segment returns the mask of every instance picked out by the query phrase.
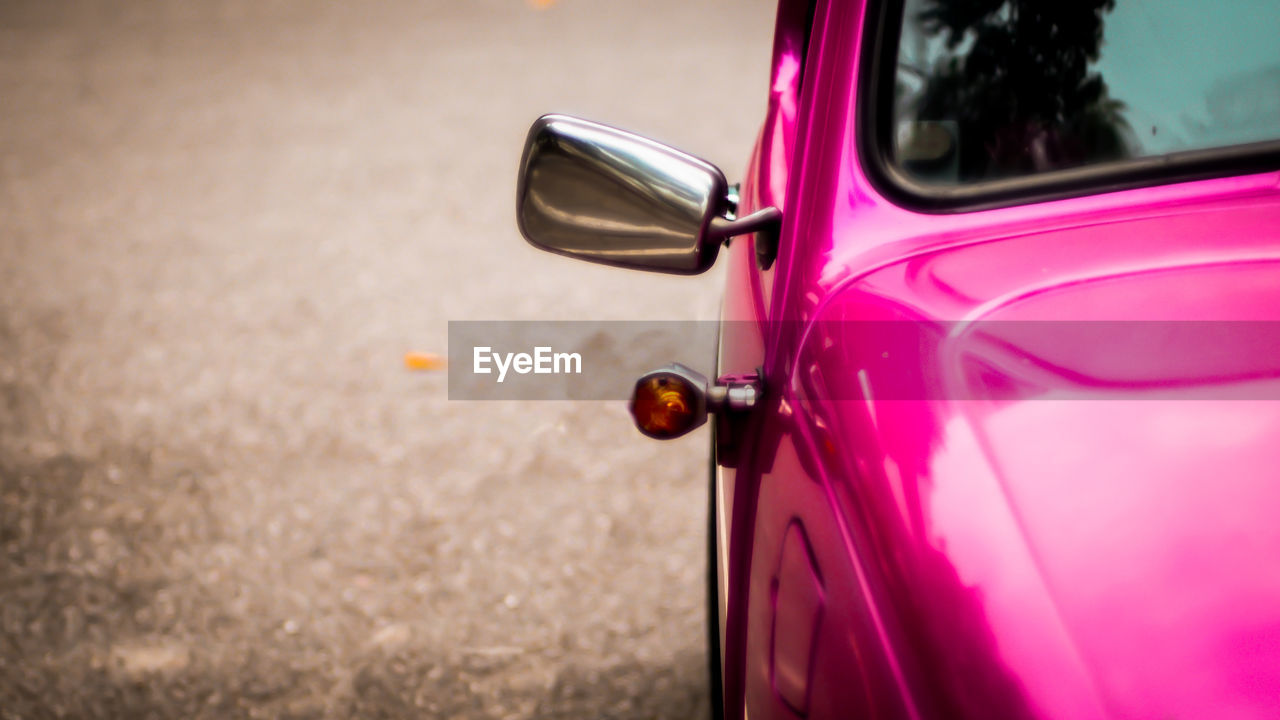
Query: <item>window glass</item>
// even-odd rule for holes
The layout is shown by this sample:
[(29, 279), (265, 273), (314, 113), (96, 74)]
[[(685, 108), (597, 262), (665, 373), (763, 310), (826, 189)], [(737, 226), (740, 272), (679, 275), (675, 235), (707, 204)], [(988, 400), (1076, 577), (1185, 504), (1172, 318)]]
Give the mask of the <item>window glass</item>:
[(950, 185), (1021, 176), (1119, 160), (1280, 139), (1280, 0), (905, 0), (894, 92), (892, 162), (918, 183)]

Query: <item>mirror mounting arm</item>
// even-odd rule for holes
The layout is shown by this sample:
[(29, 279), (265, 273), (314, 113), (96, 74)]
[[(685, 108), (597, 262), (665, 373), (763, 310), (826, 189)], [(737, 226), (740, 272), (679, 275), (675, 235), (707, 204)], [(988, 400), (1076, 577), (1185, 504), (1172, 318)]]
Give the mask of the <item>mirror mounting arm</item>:
[(731, 220), (717, 217), (712, 219), (709, 230), (709, 235), (719, 241), (728, 241), (731, 237), (748, 233), (756, 233), (755, 250), (757, 265), (761, 271), (766, 271), (771, 267), (777, 256), (782, 216), (781, 211), (775, 207), (767, 207), (739, 219)]
[(782, 218), (782, 212), (777, 207), (768, 207), (752, 213), (742, 218), (730, 219), (723, 217), (716, 217), (711, 220), (708, 232), (711, 238), (720, 241), (724, 241), (739, 235), (770, 230), (776, 233), (780, 226)]

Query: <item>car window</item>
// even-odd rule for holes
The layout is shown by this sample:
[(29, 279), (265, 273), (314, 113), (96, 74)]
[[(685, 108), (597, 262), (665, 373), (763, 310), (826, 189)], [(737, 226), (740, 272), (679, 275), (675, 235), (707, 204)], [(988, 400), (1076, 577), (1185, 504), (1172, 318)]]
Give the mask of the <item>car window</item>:
[(1280, 0), (905, 0), (899, 32), (889, 162), (917, 184), (950, 186), (1033, 175), (1055, 170), (1280, 139)]

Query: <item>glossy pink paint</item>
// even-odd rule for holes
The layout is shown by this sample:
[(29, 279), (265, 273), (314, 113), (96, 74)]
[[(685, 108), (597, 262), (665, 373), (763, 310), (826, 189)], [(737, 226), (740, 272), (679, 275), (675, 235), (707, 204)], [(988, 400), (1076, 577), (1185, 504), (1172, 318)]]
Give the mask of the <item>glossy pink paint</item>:
[[(1216, 179), (967, 213), (928, 215), (898, 207), (878, 193), (862, 170), (853, 136), (862, 2), (819, 1), (800, 94), (789, 108), (798, 68), (793, 25), (780, 22), (767, 120), (744, 187), (745, 206), (783, 205), (782, 251), (774, 271), (756, 271), (749, 242), (731, 247), (725, 319), (742, 321), (721, 350), (724, 373), (764, 366), (770, 401), (743, 439), (751, 449), (727, 481), (729, 556), (725, 652), (726, 715), (732, 717), (1016, 718), (1275, 718), (1280, 700), (1280, 404), (1275, 398), (1280, 349), (1248, 344), (1215, 350), (1155, 340), (1123, 356), (1072, 339), (1002, 337), (1001, 357), (1052, 358), (1056, 372), (1035, 375), (1042, 392), (1010, 398), (1000, 389), (1028, 380), (1017, 363), (975, 376), (965, 364), (994, 353), (990, 342), (965, 328), (999, 321), (1280, 321), (1280, 172)], [(942, 327), (927, 351), (901, 361), (942, 388), (925, 399), (885, 399), (885, 367), (858, 329), (868, 320), (904, 320)], [(1175, 376), (1186, 398), (1144, 399), (1146, 388)], [(1050, 398), (1102, 379), (1107, 395), (1085, 400)], [(793, 635), (814, 626), (814, 636), (777, 639), (777, 627)], [(780, 21), (802, 3), (784, 3)]]

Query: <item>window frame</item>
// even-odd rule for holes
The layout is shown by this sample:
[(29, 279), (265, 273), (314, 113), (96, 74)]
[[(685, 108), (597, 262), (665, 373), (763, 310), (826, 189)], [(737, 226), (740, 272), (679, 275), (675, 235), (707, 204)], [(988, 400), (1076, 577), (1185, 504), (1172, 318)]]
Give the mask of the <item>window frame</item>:
[(1262, 142), (1150, 156), (995, 180), (953, 185), (932, 185), (915, 181), (892, 162), (894, 87), (898, 58), (898, 48), (905, 0), (868, 0), (864, 20), (855, 114), (857, 151), (862, 169), (876, 190), (894, 203), (911, 210), (936, 214), (968, 212), (1049, 201), (1159, 185), (1252, 174), (1280, 170), (1280, 139)]

